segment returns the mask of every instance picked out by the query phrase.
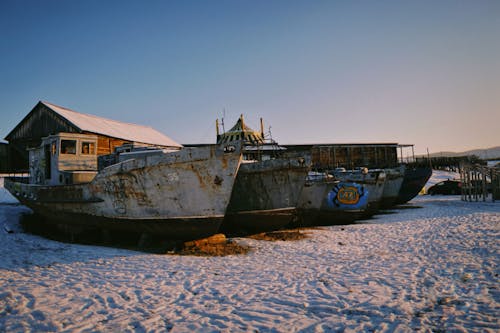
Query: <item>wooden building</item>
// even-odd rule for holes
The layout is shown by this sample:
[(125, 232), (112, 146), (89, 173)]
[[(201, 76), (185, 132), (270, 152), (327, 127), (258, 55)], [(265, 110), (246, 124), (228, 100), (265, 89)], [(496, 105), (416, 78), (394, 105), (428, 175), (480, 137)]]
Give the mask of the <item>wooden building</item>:
[(402, 152), (398, 158), (398, 150), (407, 147), (412, 147), (412, 145), (402, 145), (395, 143), (377, 143), (355, 144), (330, 144), (313, 144), (291, 145), (282, 145), (290, 151), (307, 151), (311, 153), (312, 167), (317, 170), (331, 170), (337, 168), (341, 168), (352, 169), (357, 167), (380, 168), (390, 168), (395, 167), (401, 162)]
[[(332, 170), (336, 168), (355, 169), (353, 168), (365, 167), (374, 169), (381, 168), (393, 168), (398, 166), (402, 163), (415, 165), (416, 160), (414, 156), (413, 145), (409, 144), (387, 143), (348, 143), (344, 144), (332, 143), (323, 143), (319, 144), (280, 144), (279, 147), (286, 148), (288, 153), (296, 153), (310, 156), (312, 168), (319, 171)], [(186, 144), (187, 147), (196, 147), (205, 146), (211, 144)], [(404, 151), (411, 147), (411, 151)], [(426, 159), (425, 166), (429, 164)]]
[(35, 106), (25, 117), (5, 138), (9, 143), (8, 151), (9, 171), (28, 171), (28, 149), (39, 147), (42, 142), (42, 138), (59, 133), (92, 134), (97, 136), (97, 145), (96, 150), (97, 156), (113, 153), (115, 148), (124, 144), (130, 144), (146, 146), (156, 146), (166, 148), (179, 148), (183, 146), (163, 134), (150, 127), (116, 121), (92, 115), (80, 113), (69, 109), (46, 102), (39, 101)]

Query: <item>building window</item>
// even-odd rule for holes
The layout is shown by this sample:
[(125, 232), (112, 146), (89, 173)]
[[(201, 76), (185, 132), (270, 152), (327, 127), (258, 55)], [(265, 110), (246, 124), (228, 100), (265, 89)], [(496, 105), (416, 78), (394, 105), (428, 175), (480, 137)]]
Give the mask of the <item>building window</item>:
[(82, 142), (81, 148), (81, 154), (86, 155), (94, 155), (95, 153), (95, 144), (92, 142)]
[(61, 154), (76, 154), (76, 140), (61, 140)]

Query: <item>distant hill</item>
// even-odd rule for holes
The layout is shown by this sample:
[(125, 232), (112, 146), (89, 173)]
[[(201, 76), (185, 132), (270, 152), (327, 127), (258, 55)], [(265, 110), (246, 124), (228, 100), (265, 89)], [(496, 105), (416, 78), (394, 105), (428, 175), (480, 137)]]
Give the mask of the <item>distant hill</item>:
[(478, 149), (461, 152), (442, 152), (432, 153), (431, 152), (430, 157), (451, 157), (464, 156), (473, 155), (477, 156), (482, 159), (500, 159), (500, 146), (496, 146), (498, 147), (494, 147), (486, 149)]

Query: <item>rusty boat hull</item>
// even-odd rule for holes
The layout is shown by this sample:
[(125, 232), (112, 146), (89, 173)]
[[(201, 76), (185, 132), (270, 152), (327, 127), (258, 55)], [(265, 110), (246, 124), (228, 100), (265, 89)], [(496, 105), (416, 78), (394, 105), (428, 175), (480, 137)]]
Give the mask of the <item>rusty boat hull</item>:
[(90, 183), (51, 186), (28, 184), (6, 177), (4, 185), (18, 200), (43, 218), (44, 222), (76, 234), (82, 230), (97, 229), (115, 231), (147, 232), (166, 239), (187, 240), (210, 236), (218, 231), (226, 211), (241, 160), (241, 147), (231, 146), (229, 150), (221, 146), (186, 148), (177, 151), (143, 158), (131, 159), (112, 165), (100, 171)]
[(277, 230), (289, 224), (295, 216), (297, 203), (310, 166), (301, 158), (277, 158), (268, 160), (241, 164), (235, 183), (225, 218), (221, 226), (221, 231), (230, 234), (249, 234)]

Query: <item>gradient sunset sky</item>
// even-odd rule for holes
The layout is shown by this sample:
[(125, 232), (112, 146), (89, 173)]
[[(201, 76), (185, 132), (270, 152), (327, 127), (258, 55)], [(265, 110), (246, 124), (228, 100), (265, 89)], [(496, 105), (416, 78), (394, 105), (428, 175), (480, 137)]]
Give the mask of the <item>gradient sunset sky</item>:
[(459, 151), (500, 146), (500, 1), (460, 0), (408, 1), (303, 1), (251, 0), (148, 1), (0, 0), (0, 92), (1, 110), (0, 137), (4, 138), (41, 99), (81, 112), (118, 120), (151, 126), (181, 143), (215, 142), (215, 119), (225, 115), (226, 130), (243, 114), (248, 124), (257, 129), (260, 117), (279, 143), (337, 143), (394, 142), (415, 144), (415, 152)]

